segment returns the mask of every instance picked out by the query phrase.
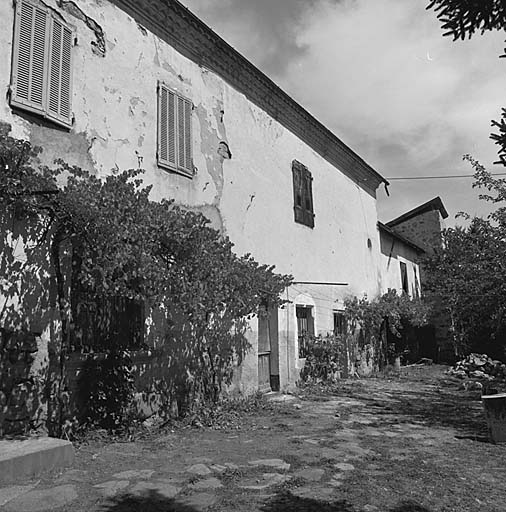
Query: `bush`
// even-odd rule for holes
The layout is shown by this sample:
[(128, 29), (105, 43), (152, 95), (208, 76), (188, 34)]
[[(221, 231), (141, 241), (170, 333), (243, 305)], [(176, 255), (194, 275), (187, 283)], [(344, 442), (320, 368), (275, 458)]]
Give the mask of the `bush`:
[(339, 335), (328, 334), (316, 336), (307, 335), (305, 340), (306, 354), (306, 358), (305, 365), (301, 373), (301, 381), (308, 383), (334, 383), (342, 377), (347, 371), (346, 353), (347, 337)]

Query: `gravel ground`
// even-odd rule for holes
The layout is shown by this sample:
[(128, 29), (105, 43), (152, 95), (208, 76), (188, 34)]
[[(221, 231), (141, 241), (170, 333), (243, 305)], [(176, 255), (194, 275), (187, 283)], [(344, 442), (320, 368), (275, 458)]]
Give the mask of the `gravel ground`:
[(343, 381), (332, 389), (306, 388), (296, 396), (269, 395), (271, 405), (244, 416), (237, 425), (219, 430), (206, 428), (153, 432), (147, 439), (131, 442), (90, 441), (78, 447), (74, 467), (63, 472), (47, 475), (40, 480), (0, 489), (0, 509), (12, 512), (56, 511), (89, 512), (195, 512), (199, 511), (270, 512), (320, 511), (325, 512), (506, 512), (506, 446), (489, 444), (479, 395), (459, 389), (459, 381), (444, 374), (445, 366), (404, 367), (400, 374), (368, 379)]

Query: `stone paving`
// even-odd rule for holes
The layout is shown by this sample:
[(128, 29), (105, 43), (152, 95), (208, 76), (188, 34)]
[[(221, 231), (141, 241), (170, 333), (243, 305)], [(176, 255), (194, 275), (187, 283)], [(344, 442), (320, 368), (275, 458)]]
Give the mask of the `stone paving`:
[[(86, 492), (94, 492), (100, 497), (107, 499), (123, 496), (141, 497), (154, 492), (157, 497), (169, 499), (185, 505), (196, 511), (205, 511), (216, 503), (218, 493), (226, 486), (234, 485), (238, 489), (254, 493), (262, 492), (264, 498), (270, 497), (269, 490), (295, 479), (298, 484), (291, 490), (294, 496), (309, 499), (330, 499), (338, 488), (342, 486), (347, 474), (356, 470), (356, 462), (375, 454), (372, 450), (362, 447), (356, 430), (349, 426), (334, 432), (331, 447), (327, 437), (313, 439), (304, 435), (291, 436), (293, 440), (318, 450), (318, 459), (310, 456), (305, 467), (292, 470), (290, 462), (277, 458), (244, 460), (243, 464), (217, 459), (201, 458), (205, 461), (185, 466), (183, 471), (170, 477), (151, 468), (141, 469), (127, 469), (113, 474), (92, 486)], [(0, 503), (6, 512), (39, 512), (59, 509), (74, 502), (83, 486), (82, 482), (87, 473), (79, 470), (69, 470), (60, 477), (68, 483), (41, 489), (35, 484), (28, 486), (12, 486), (0, 489)], [(368, 434), (388, 437), (400, 434), (412, 436), (419, 431), (420, 425), (403, 426), (388, 430), (369, 427), (364, 431)], [(334, 400), (316, 408), (320, 415), (344, 406), (341, 401)], [(355, 415), (352, 422), (368, 425), (368, 417)], [(314, 466), (317, 460), (336, 461), (323, 467)], [(393, 457), (403, 457), (403, 452), (393, 452)], [(374, 511), (373, 504), (366, 510)], [(372, 471), (379, 469), (371, 465)], [(227, 478), (232, 474), (234, 479)]]
[[(169, 475), (167, 471), (158, 471), (154, 468), (126, 469), (111, 474), (84, 489), (83, 482), (90, 480), (90, 475), (84, 470), (73, 469), (65, 471), (58, 480), (61, 484), (42, 489), (37, 483), (27, 486), (11, 486), (0, 489), (0, 503), (6, 512), (38, 512), (53, 510), (68, 506), (70, 511), (79, 492), (94, 493), (100, 498), (110, 500), (122, 496), (141, 497), (153, 492), (159, 499), (168, 499), (189, 507), (193, 511), (204, 511), (215, 504), (219, 493), (226, 487), (234, 486), (237, 490), (262, 494), (263, 499), (270, 497), (269, 491), (293, 480), (298, 484), (292, 489), (295, 496), (306, 498), (330, 499), (337, 488), (342, 485), (346, 474), (355, 470), (355, 466), (352, 462), (371, 455), (372, 451), (362, 447), (353, 428), (345, 428), (331, 434), (334, 447), (328, 446), (328, 437), (313, 438), (298, 434), (288, 437), (288, 441), (295, 441), (295, 448), (300, 442), (317, 451), (318, 457), (309, 454), (306, 466), (295, 468), (282, 458), (257, 458), (245, 459), (241, 465), (234, 461), (197, 457), (195, 463), (184, 466), (181, 471)], [(332, 414), (343, 405), (337, 400), (315, 408), (318, 414)], [(315, 465), (319, 460), (337, 461), (323, 468)], [(229, 436), (229, 441), (233, 441), (237, 436)]]
[[(74, 468), (37, 481), (0, 488), (0, 510), (7, 512), (86, 511), (150, 511), (146, 503), (166, 503), (165, 507), (151, 510), (194, 512), (236, 510), (242, 512), (273, 510), (263, 505), (284, 490), (305, 503), (324, 503), (339, 499), (352, 480), (373, 486), (376, 480), (387, 481), (396, 464), (422, 465), (442, 449), (457, 452), (462, 445), (452, 428), (428, 426), (423, 420), (392, 415), (387, 408), (371, 408), (367, 401), (342, 397), (331, 397), (323, 401), (309, 401), (279, 398), (275, 402), (285, 408), (263, 421), (257, 420), (243, 432), (194, 430), (164, 435), (154, 442), (113, 443), (78, 451)], [(378, 508), (372, 494), (355, 509), (336, 509), (363, 512), (394, 510), (389, 508)], [(398, 390), (378, 389), (379, 396), (390, 404), (399, 398)], [(502, 485), (498, 476), (494, 481)]]
[[(182, 502), (189, 503), (196, 510), (205, 510), (217, 499), (211, 492), (224, 487), (219, 477), (231, 468), (241, 468), (229, 461), (222, 464), (205, 465), (201, 463), (188, 466), (185, 470), (186, 475), (195, 475), (198, 479), (186, 478), (180, 475), (169, 479), (157, 477), (154, 470), (149, 469), (137, 470), (126, 470), (112, 475), (112, 479), (93, 485), (97, 493), (106, 498), (112, 498), (120, 494), (139, 496), (152, 492), (163, 498), (175, 499), (184, 489), (191, 494), (185, 493)], [(35, 489), (36, 485), (24, 486), (9, 486), (0, 489), (0, 503), (5, 511), (20, 512), (33, 512), (53, 510), (73, 502), (77, 497), (77, 484), (67, 484), (44, 489)], [(245, 467), (268, 468), (277, 472), (263, 472), (251, 477), (244, 477), (236, 483), (239, 488), (256, 491), (264, 490), (289, 480), (293, 476), (286, 473), (291, 465), (280, 459), (258, 459), (249, 461)], [(295, 475), (310, 481), (318, 481), (323, 477), (324, 471), (317, 469), (307, 469)], [(208, 491), (203, 494), (198, 491)]]

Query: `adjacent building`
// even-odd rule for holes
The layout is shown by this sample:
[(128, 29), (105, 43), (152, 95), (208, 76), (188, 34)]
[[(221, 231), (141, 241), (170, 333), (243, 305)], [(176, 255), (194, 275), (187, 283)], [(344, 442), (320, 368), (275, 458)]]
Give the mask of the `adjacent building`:
[[(386, 224), (386, 228), (402, 237), (410, 243), (419, 247), (427, 255), (431, 255), (443, 246), (442, 232), (445, 228), (445, 220), (449, 215), (440, 197), (438, 196), (407, 212)], [(430, 328), (425, 329), (425, 338), (421, 347), (420, 355), (442, 362), (454, 363), (456, 355), (450, 330), (451, 323), (448, 315), (443, 312), (444, 308), (437, 306), (437, 299), (434, 298), (436, 306), (433, 315)], [(423, 264), (420, 269), (420, 282), (423, 289), (425, 280)]]

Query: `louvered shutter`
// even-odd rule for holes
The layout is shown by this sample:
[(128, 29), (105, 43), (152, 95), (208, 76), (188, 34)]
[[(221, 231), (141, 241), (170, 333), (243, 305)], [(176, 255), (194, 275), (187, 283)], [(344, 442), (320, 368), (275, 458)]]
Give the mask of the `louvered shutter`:
[(302, 164), (295, 160), (292, 163), (293, 184), (294, 198), (294, 217), (296, 222), (306, 225), (312, 228), (314, 227), (313, 198), (312, 197), (312, 177), (310, 171)]
[(191, 123), (191, 113), (192, 107), (191, 102), (178, 96), (178, 167), (182, 170), (192, 175), (192, 146)]
[(160, 84), (159, 89), (158, 114), (158, 160), (159, 164), (171, 167), (177, 167), (176, 154), (176, 95), (164, 86)]
[(314, 227), (313, 199), (312, 194), (312, 178), (311, 174), (308, 169), (304, 169), (305, 181), (305, 195), (304, 199), (305, 217), (306, 224), (310, 227)]
[(16, 6), (16, 16), (13, 55), (11, 105), (18, 106), (37, 112), (43, 113), (45, 109), (46, 89), (47, 49), (49, 45), (49, 14), (47, 10), (34, 5), (26, 1), (19, 1)]
[(72, 121), (71, 105), (72, 87), (72, 47), (73, 35), (72, 30), (56, 19), (52, 18), (50, 25), (50, 43), (47, 92), (47, 116), (66, 125), (70, 125)]

